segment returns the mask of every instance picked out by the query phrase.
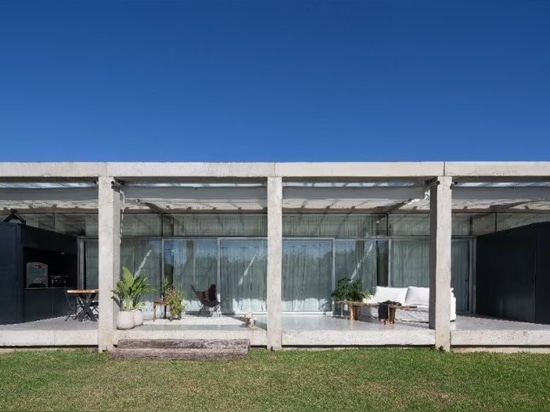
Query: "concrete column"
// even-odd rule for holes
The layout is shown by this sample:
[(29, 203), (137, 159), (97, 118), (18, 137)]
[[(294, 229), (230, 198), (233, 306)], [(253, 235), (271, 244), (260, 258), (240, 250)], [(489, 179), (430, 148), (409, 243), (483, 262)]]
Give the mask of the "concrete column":
[(120, 245), (121, 241), (120, 222), (121, 211), (120, 206), (120, 193), (112, 187), (113, 178), (108, 176), (99, 177), (98, 216), (99, 270), (99, 306), (98, 351), (112, 350), (114, 342), (114, 332), (116, 328), (115, 318), (118, 311), (117, 305), (111, 298), (116, 282), (119, 278), (120, 268)]
[(429, 327), (435, 330), (435, 348), (450, 351), (450, 298), (451, 276), (451, 247), (452, 225), (452, 208), (451, 177), (437, 177), (430, 189), (430, 295), (429, 318)]
[(267, 221), (268, 225), (267, 266), (267, 348), (273, 350), (280, 350), (282, 347), (282, 179), (279, 177), (268, 177), (267, 182)]

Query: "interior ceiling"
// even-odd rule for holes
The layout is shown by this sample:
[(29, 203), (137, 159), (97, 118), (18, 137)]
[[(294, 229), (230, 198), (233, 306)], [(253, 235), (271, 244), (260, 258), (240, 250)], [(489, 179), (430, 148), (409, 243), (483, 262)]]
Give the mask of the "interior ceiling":
[[(413, 182), (286, 182), (283, 189), (283, 208), (290, 210), (348, 211), (352, 210), (381, 213), (424, 211), (429, 211), (429, 188), (423, 183)], [(123, 209), (133, 211), (146, 211), (176, 213), (180, 211), (251, 211), (264, 210), (267, 206), (267, 190), (264, 184), (256, 182), (205, 182), (199, 183), (139, 183), (120, 186)], [(454, 211), (474, 212), (511, 211), (527, 212), (534, 211), (550, 211), (550, 182), (463, 182), (454, 184), (452, 206)], [(93, 182), (40, 182), (10, 183), (2, 182), (0, 186), (0, 206), (7, 214), (12, 208), (21, 212), (72, 211), (97, 210), (98, 188)]]

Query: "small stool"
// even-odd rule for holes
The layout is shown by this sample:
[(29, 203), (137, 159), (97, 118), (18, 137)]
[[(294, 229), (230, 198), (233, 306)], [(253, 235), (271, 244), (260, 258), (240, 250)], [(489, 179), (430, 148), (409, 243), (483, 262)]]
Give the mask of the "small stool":
[(153, 321), (157, 320), (156, 319), (156, 310), (157, 306), (164, 307), (164, 318), (166, 318), (166, 313), (167, 303), (161, 299), (157, 300), (156, 299), (153, 303)]

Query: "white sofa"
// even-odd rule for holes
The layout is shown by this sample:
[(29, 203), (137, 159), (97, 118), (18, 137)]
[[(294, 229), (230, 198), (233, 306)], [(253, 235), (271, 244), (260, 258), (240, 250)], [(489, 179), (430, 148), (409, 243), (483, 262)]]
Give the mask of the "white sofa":
[[(401, 321), (406, 321), (429, 322), (429, 287), (417, 287), (413, 286), (400, 288), (377, 286), (375, 293), (371, 298), (364, 301), (368, 303), (379, 303), (387, 301), (393, 301), (401, 303), (403, 305), (408, 305), (417, 306), (417, 308), (408, 310), (397, 310), (395, 319)], [(378, 318), (378, 307), (363, 307), (361, 311), (361, 316), (374, 317)], [(450, 320), (453, 321), (456, 319), (456, 299), (454, 295), (453, 288), (450, 289), (451, 297)]]

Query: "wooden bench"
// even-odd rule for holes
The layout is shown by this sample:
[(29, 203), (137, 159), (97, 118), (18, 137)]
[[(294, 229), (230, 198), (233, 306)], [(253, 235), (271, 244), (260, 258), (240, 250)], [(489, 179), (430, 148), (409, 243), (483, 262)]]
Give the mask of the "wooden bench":
[[(379, 307), (381, 303), (367, 303), (359, 301), (335, 301), (336, 304), (348, 305), (350, 308), (350, 320), (354, 321), (358, 319), (360, 312), (360, 307)], [(390, 304), (388, 307), (388, 318), (386, 324), (395, 324), (395, 316), (397, 309), (409, 310), (417, 308), (417, 306), (409, 305), (401, 305)]]

